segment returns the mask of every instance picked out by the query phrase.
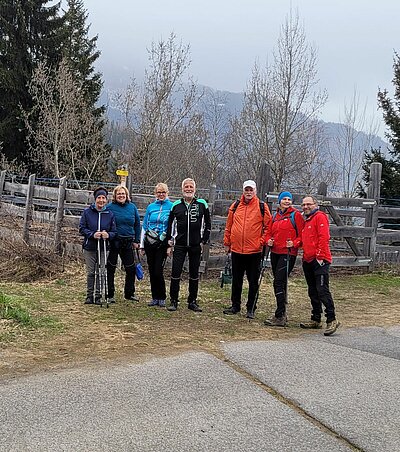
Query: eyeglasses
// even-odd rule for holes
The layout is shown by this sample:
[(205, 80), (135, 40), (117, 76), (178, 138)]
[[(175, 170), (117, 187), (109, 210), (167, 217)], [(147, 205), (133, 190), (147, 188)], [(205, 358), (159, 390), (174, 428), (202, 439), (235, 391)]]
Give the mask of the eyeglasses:
[(166, 191), (157, 191), (156, 194), (166, 194)]
[(115, 195), (119, 196), (126, 196), (126, 193), (124, 192), (120, 192)]

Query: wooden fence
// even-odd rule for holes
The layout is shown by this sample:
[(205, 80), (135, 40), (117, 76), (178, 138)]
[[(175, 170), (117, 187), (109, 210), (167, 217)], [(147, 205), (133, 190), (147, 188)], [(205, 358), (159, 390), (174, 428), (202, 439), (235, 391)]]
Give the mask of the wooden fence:
[[(58, 187), (51, 187), (35, 184), (35, 175), (30, 176), (27, 184), (6, 181), (6, 171), (1, 171), (0, 176), (0, 218), (19, 219), (19, 223), (10, 230), (10, 226), (0, 225), (0, 237), (11, 237), (20, 236), (28, 243), (52, 249), (57, 252), (72, 255), (81, 253), (81, 239), (78, 234), (79, 219), (83, 209), (93, 201), (92, 191), (69, 189), (65, 178), (60, 179)], [(400, 263), (400, 231), (378, 229), (378, 218), (400, 219), (400, 208), (386, 207), (379, 207), (380, 164), (371, 164), (371, 181), (367, 199), (351, 198), (333, 198), (326, 195), (326, 185), (320, 184), (317, 197), (321, 208), (327, 212), (332, 220), (330, 228), (332, 240), (333, 266), (360, 266), (372, 269), (379, 263)], [(221, 248), (228, 208), (233, 200), (215, 199), (215, 186), (208, 191), (208, 198), (212, 214), (211, 246), (204, 250), (205, 267), (209, 269), (223, 269), (225, 258)], [(132, 198), (142, 216), (148, 204), (154, 200), (153, 194), (132, 194)], [(266, 193), (266, 198), (271, 210), (275, 210), (278, 193)], [(272, 183), (268, 179), (270, 173), (264, 168), (261, 186), (270, 187)], [(305, 194), (294, 194), (294, 204), (299, 206)], [(44, 226), (32, 228), (32, 224)]]

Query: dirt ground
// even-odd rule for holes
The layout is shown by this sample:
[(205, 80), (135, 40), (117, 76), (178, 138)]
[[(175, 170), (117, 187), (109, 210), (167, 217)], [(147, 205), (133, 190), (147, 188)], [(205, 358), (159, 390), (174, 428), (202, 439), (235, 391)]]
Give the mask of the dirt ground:
[[(99, 362), (105, 360), (137, 362), (153, 356), (165, 356), (180, 353), (186, 350), (205, 350), (220, 356), (220, 343), (227, 341), (250, 340), (278, 340), (298, 337), (310, 333), (298, 327), (299, 322), (309, 318), (310, 308), (305, 282), (299, 270), (290, 280), (288, 313), (290, 325), (286, 328), (273, 328), (264, 326), (263, 321), (274, 313), (274, 304), (272, 292), (272, 278), (268, 269), (261, 287), (260, 298), (255, 320), (250, 321), (244, 316), (224, 316), (222, 310), (230, 304), (230, 285), (220, 287), (217, 273), (200, 282), (199, 303), (203, 309), (203, 313), (194, 313), (186, 308), (187, 281), (185, 277), (181, 285), (181, 301), (178, 311), (173, 313), (158, 307), (148, 307), (146, 303), (150, 300), (149, 283), (147, 278), (137, 283), (137, 294), (141, 298), (138, 303), (127, 302), (122, 297), (121, 290), (117, 295), (117, 303), (108, 308), (83, 304), (85, 293), (85, 278), (82, 264), (76, 264), (63, 272), (58, 279), (43, 280), (35, 283), (0, 283), (0, 292), (10, 298), (11, 303), (18, 301), (27, 307), (36, 324), (24, 326), (13, 320), (0, 319), (0, 376), (4, 378), (18, 375)], [(338, 316), (343, 328), (358, 326), (385, 326), (400, 324), (400, 278), (387, 271), (371, 274), (345, 274), (332, 271), (331, 284)], [(123, 288), (123, 274), (118, 274), (116, 287)]]

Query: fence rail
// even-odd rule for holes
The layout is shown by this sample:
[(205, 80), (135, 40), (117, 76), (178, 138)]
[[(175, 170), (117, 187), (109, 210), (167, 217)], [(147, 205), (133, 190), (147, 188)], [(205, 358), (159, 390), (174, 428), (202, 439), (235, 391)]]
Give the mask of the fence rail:
[[(8, 217), (22, 220), (21, 230), (7, 231), (5, 227), (0, 227), (0, 237), (10, 237), (20, 234), (27, 242), (70, 254), (75, 254), (80, 251), (80, 238), (77, 231), (81, 213), (93, 200), (92, 191), (67, 188), (66, 178), (59, 180), (59, 186), (55, 187), (35, 184), (35, 176), (31, 174), (27, 184), (6, 180), (6, 171), (1, 171), (0, 176), (0, 218)], [(317, 196), (322, 209), (330, 215), (332, 222), (330, 229), (334, 254), (333, 266), (359, 266), (372, 268), (377, 263), (400, 263), (400, 230), (377, 229), (378, 219), (387, 219), (400, 221), (400, 207), (379, 206), (379, 194), (372, 183), (368, 199), (344, 198), (335, 198), (326, 196), (326, 185), (321, 184)], [(215, 245), (222, 245), (227, 211), (233, 199), (217, 199), (215, 188), (210, 190), (210, 207), (212, 211), (212, 223), (211, 242)], [(225, 258), (221, 252), (221, 246), (213, 246), (206, 250), (207, 269), (223, 268)], [(154, 195), (133, 193), (132, 198), (143, 217), (147, 205), (154, 200)], [(45, 236), (38, 233), (33, 234), (31, 228), (32, 222), (50, 225), (53, 229), (47, 227)], [(273, 211), (276, 206), (278, 193), (267, 193), (266, 200)], [(294, 205), (300, 206), (303, 194), (294, 194)], [(346, 255), (335, 255), (336, 250)], [(381, 179), (375, 178), (375, 184), (379, 183)], [(219, 249), (220, 253), (215, 252)]]

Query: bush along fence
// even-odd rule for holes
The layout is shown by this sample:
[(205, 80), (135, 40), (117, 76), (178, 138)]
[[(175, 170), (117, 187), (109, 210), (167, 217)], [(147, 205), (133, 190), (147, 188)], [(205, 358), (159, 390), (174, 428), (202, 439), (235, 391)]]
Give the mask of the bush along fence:
[[(84, 208), (93, 201), (92, 191), (67, 188), (67, 182), (65, 178), (60, 179), (58, 187), (51, 187), (35, 184), (35, 175), (30, 175), (27, 185), (8, 180), (6, 171), (0, 171), (0, 237), (10, 239), (19, 237), (29, 244), (48, 248), (60, 254), (76, 255), (81, 253), (81, 239), (78, 233), (79, 218)], [(372, 270), (376, 264), (387, 263), (400, 263), (400, 231), (384, 229), (378, 229), (378, 220), (387, 219), (400, 219), (400, 208), (380, 206), (379, 202), (381, 171), (381, 164), (373, 163), (370, 168), (370, 182), (367, 198), (342, 198), (328, 197), (326, 184), (321, 183), (318, 189), (317, 196), (320, 206), (329, 216), (331, 220), (330, 230), (332, 239), (333, 266), (356, 267), (366, 267)], [(203, 249), (202, 270), (224, 268), (225, 260), (222, 244), (227, 212), (233, 199), (216, 199), (216, 189), (215, 185), (205, 190), (212, 214), (212, 223), (211, 244)], [(259, 196), (268, 202), (271, 211), (275, 210), (278, 194), (272, 192), (273, 183), (269, 166), (265, 164), (257, 179)], [(152, 194), (142, 194), (132, 193), (132, 200), (137, 205), (142, 217), (147, 206), (154, 198)], [(300, 206), (302, 198), (308, 193), (295, 193), (293, 200), (295, 206)], [(14, 221), (15, 226), (10, 229), (8, 220), (6, 226), (3, 220), (7, 218)]]

